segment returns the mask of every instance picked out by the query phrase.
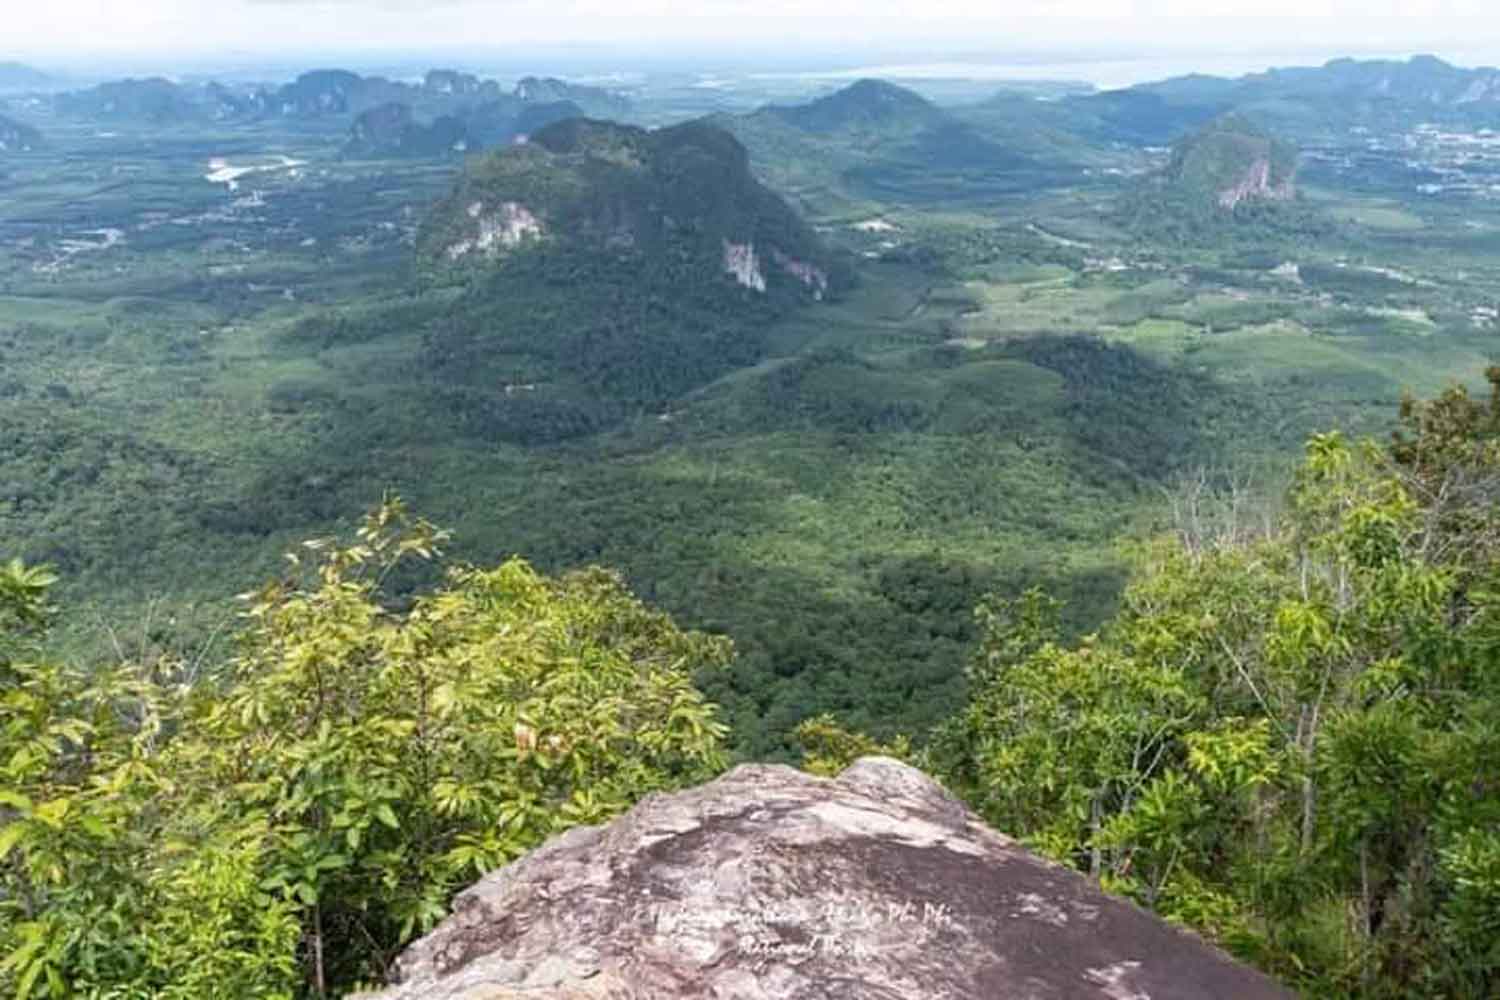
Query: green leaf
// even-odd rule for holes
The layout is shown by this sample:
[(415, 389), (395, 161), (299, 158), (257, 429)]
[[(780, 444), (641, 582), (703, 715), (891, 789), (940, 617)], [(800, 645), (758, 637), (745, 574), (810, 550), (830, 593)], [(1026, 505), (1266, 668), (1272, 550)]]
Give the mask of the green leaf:
[(0, 862), (4, 859), (20, 840), (25, 832), (25, 827), (19, 822), (13, 822), (0, 829)]

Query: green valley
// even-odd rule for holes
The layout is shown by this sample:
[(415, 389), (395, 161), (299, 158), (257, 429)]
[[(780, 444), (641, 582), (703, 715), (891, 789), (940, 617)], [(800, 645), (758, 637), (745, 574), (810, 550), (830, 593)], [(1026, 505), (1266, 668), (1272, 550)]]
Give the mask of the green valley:
[[(159, 128), (153, 114), (109, 137), (61, 118), (48, 125), (58, 148), (15, 160), (0, 194), (10, 245), (5, 263), (6, 529), (18, 555), (57, 567), (67, 596), (93, 607), (67, 638), (75, 649), (100, 648), (110, 628), (181, 646), (202, 641), (229, 610), (222, 596), (254, 584), (296, 538), (327, 531), (392, 488), (457, 532), (461, 553), (522, 554), (551, 569), (597, 562), (621, 568), (642, 593), (692, 623), (732, 634), (742, 654), (731, 672), (703, 681), (730, 709), (745, 752), (783, 754), (797, 720), (827, 710), (876, 733), (919, 733), (957, 705), (972, 606), (983, 593), (1044, 583), (1069, 597), (1070, 621), (1086, 629), (1111, 608), (1125, 566), (1116, 544), (1154, 524), (1174, 477), (1205, 467), (1270, 475), (1310, 431), (1334, 425), (1378, 430), (1404, 387), (1428, 394), (1453, 377), (1475, 379), (1491, 356), (1481, 222), (1421, 204), (1425, 248), (1465, 274), (1461, 287), (1401, 231), (1357, 222), (1360, 194), (1306, 169), (1309, 193), (1296, 207), (1184, 203), (1184, 221), (1206, 215), (1225, 239), (1211, 248), (1141, 238), (1130, 207), (1148, 193), (1137, 170), (1112, 176), (1078, 163), (1077, 182), (1029, 183), (1038, 161), (976, 137), (948, 195), (923, 182), (876, 202), (867, 165), (824, 176), (833, 199), (810, 199), (786, 171), (837, 164), (843, 148), (871, 164), (919, 162), (934, 130), (984, 130), (898, 87), (861, 83), (820, 102), (727, 121), (750, 143), (749, 166), (811, 208), (816, 237), (751, 180), (732, 138), (706, 125), (653, 132), (565, 123), (462, 173), (439, 158), (344, 159), (345, 117)], [(739, 282), (724, 277), (730, 245), (749, 247)], [(963, 184), (964, 171), (982, 171), (1020, 193)], [(772, 123), (801, 137), (787, 147), (770, 138)]]

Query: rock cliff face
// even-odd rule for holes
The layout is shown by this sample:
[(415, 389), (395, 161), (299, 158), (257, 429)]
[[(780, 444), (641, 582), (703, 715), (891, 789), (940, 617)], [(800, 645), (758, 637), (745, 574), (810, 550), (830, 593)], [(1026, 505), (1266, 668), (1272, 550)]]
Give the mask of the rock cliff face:
[(1272, 180), (1272, 166), (1269, 157), (1262, 156), (1256, 158), (1238, 181), (1218, 192), (1218, 202), (1221, 207), (1231, 210), (1244, 200), (1254, 198), (1270, 200), (1289, 200), (1296, 196), (1291, 177), (1284, 177), (1274, 184)]
[(399, 984), (376, 996), (381, 1000), (492, 1000), (612, 998), (648, 1000), (907, 1000), (998, 998), (1134, 1000), (1290, 998), (1288, 991), (1127, 902), (1104, 895), (1087, 879), (1037, 858), (986, 827), (921, 773), (890, 759), (867, 757), (831, 781), (783, 767), (748, 765), (693, 791), (650, 797), (608, 826), (574, 829), (479, 882), (457, 898), (454, 915), (398, 960)]

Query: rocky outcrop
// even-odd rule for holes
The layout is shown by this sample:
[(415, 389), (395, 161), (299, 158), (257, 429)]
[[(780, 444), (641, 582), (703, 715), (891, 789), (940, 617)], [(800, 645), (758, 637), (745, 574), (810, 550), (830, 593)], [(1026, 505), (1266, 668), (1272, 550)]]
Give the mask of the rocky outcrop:
[(543, 237), (544, 228), (532, 212), (523, 205), (515, 202), (505, 202), (489, 211), (483, 201), (477, 201), (468, 206), (465, 214), (473, 221), (472, 236), (449, 245), (446, 251), (447, 259), (455, 261), (475, 252), (487, 257), (494, 257), (504, 251), (520, 246), (525, 240)]
[(739, 244), (725, 239), (723, 245), (723, 264), (725, 272), (732, 277), (742, 286), (763, 293), (767, 286), (754, 245), (749, 243)]
[(1237, 183), (1220, 191), (1218, 195), (1218, 203), (1222, 208), (1233, 209), (1244, 200), (1254, 198), (1279, 201), (1291, 200), (1296, 194), (1291, 177), (1284, 177), (1277, 183), (1272, 184), (1272, 165), (1269, 157), (1260, 157), (1255, 160)]
[(377, 995), (381, 1000), (502, 1000), (610, 998), (637, 1000), (908, 1000), (999, 998), (1138, 1000), (1286, 998), (1292, 994), (1205, 944), (1123, 900), (1105, 895), (1084, 877), (1037, 858), (983, 824), (920, 772), (888, 758), (866, 758), (832, 781), (780, 766), (746, 765), (707, 785), (676, 794), (651, 796), (608, 826), (576, 828), (483, 879), (457, 898), (453, 916), (406, 951), (396, 964), (399, 984)]

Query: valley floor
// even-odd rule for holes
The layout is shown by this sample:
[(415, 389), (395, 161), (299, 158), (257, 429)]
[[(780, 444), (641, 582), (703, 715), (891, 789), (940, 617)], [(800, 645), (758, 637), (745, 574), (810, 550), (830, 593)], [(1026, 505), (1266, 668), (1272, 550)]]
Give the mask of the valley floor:
[(236, 606), (229, 597), (275, 573), (281, 553), (305, 538), (338, 530), (393, 489), (426, 516), (455, 530), (459, 555), (486, 564), (519, 552), (548, 569), (598, 562), (620, 568), (640, 593), (690, 625), (731, 634), (742, 654), (728, 673), (701, 682), (727, 710), (745, 755), (780, 756), (797, 721), (826, 710), (876, 734), (919, 733), (960, 704), (978, 597), (1043, 584), (1069, 599), (1071, 628), (1085, 631), (1109, 613), (1130, 559), (1126, 541), (1161, 529), (1174, 479), (1205, 467), (1274, 482), (1308, 433), (1333, 426), (1382, 432), (1404, 388), (1429, 395), (1453, 378), (1477, 383), (1500, 338), (1500, 209), (1314, 177), (1308, 198), (1342, 222), (1336, 238), (1201, 250), (1127, 231), (1109, 214), (1110, 183), (1005, 195), (981, 204), (908, 204), (841, 198), (813, 221), (859, 262), (860, 286), (842, 300), (796, 313), (769, 332), (765, 357), (657, 408), (551, 444), (519, 445), (487, 435), (470, 410), (534, 404), (551, 388), (523, 371), (497, 384), (464, 385), (464, 402), (423, 363), (429, 317), (458, 295), (413, 271), (411, 245), (421, 213), (452, 182), (454, 164), (349, 162), (336, 157), (338, 135), (316, 131), (131, 132), (60, 126), (49, 151), (8, 160), (0, 184), (0, 531), (4, 554), (53, 563), (93, 627), (61, 637), (74, 652), (206, 643)]

